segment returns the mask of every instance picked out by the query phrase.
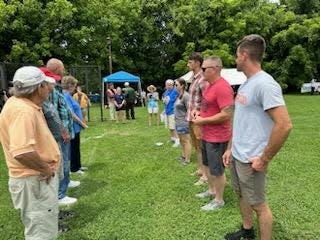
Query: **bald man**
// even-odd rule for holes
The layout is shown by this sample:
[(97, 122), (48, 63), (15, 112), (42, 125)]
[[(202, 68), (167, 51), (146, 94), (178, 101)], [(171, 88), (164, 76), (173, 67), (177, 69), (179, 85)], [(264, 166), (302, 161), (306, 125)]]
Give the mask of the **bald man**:
[(52, 58), (49, 60), (48, 61), (46, 65), (46, 68), (51, 72), (60, 76), (61, 76), (60, 81), (64, 73), (64, 65), (62, 61), (58, 59), (54, 58)]
[(69, 176), (70, 169), (69, 165), (70, 159), (70, 139), (74, 138), (74, 133), (72, 115), (65, 100), (60, 83), (63, 76), (64, 70), (64, 66), (62, 61), (56, 58), (52, 58), (47, 62), (46, 67), (42, 67), (41, 70), (48, 76), (52, 77), (56, 80), (56, 84), (45, 105), (44, 111), (50, 130), (50, 111), (48, 111), (48, 107), (54, 108), (58, 115), (59, 123), (59, 129), (55, 128), (55, 134), (53, 134), (60, 146), (63, 160), (63, 170), (60, 179), (58, 196), (59, 200), (59, 205), (65, 206), (66, 205), (71, 205), (78, 201), (76, 200), (78, 199), (69, 197), (66, 194), (68, 187), (76, 187), (80, 185), (80, 181), (70, 181), (70, 174)]

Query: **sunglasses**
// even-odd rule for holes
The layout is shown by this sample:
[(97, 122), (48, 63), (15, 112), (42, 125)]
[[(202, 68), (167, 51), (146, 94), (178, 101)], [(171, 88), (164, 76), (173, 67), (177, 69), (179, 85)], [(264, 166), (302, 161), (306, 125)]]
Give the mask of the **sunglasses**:
[(211, 68), (215, 69), (213, 68), (218, 68), (221, 66), (209, 66), (207, 67), (203, 67), (201, 68), (204, 73), (206, 70), (206, 69)]

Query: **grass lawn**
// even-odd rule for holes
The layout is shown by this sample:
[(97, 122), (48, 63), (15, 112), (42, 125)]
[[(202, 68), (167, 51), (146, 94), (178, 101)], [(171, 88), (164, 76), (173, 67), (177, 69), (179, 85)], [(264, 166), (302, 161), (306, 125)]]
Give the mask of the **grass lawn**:
[[(146, 109), (136, 108), (137, 120), (124, 124), (116, 124), (109, 121), (104, 122), (94, 121), (89, 124), (90, 128), (81, 133), (82, 163), (90, 169), (83, 177), (73, 176), (73, 179), (81, 179), (81, 187), (69, 192), (70, 196), (77, 197), (79, 201), (73, 208), (77, 215), (67, 223), (73, 230), (60, 236), (60, 240), (121, 240), (163, 240), (167, 239), (200, 240), (204, 239), (221, 240), (226, 232), (238, 229), (240, 222), (237, 198), (228, 183), (225, 192), (226, 207), (216, 212), (203, 212), (199, 209), (207, 201), (196, 199), (194, 195), (206, 188), (194, 186), (196, 178), (189, 175), (195, 170), (195, 162), (185, 167), (178, 163), (179, 149), (172, 148), (168, 140), (168, 131), (162, 126), (148, 127)], [(274, 214), (274, 222), (273, 239), (286, 240), (295, 240), (320, 239), (320, 225), (319, 221), (320, 203), (320, 165), (319, 161), (320, 117), (320, 96), (287, 95), (286, 100), (290, 114), (294, 124), (294, 129), (284, 147), (270, 165), (268, 176), (268, 199)], [(0, 240), (15, 239), (23, 239), (23, 231), (18, 212), (13, 209), (7, 186), (8, 175), (2, 152), (0, 158)], [(91, 113), (93, 117), (100, 113), (97, 107)], [(155, 142), (163, 142), (163, 146), (157, 147)], [(229, 181), (229, 173), (227, 169), (227, 176)]]

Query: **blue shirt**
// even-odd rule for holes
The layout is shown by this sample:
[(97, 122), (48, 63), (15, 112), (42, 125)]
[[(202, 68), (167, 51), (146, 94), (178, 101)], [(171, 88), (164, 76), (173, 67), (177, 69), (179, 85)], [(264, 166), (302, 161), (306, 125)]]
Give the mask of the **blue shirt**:
[(170, 115), (174, 114), (174, 104), (178, 95), (179, 95), (178, 91), (174, 88), (170, 90), (166, 90), (163, 95), (163, 97), (162, 97), (165, 104), (165, 113), (166, 115)]
[[(78, 102), (72, 98), (71, 94), (68, 92), (64, 92), (64, 96), (69, 107), (72, 112), (81, 120), (83, 120), (83, 118), (80, 106)], [(80, 132), (82, 130), (82, 126), (78, 123), (75, 121), (73, 121), (73, 127), (74, 131), (76, 134)]]

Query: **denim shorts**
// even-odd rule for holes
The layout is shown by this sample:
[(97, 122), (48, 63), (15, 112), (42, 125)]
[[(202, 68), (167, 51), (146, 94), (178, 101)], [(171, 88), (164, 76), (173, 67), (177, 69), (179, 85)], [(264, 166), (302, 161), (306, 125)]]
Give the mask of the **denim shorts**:
[(179, 134), (189, 134), (190, 130), (189, 132), (189, 127), (187, 126), (177, 126), (176, 124), (176, 132)]

